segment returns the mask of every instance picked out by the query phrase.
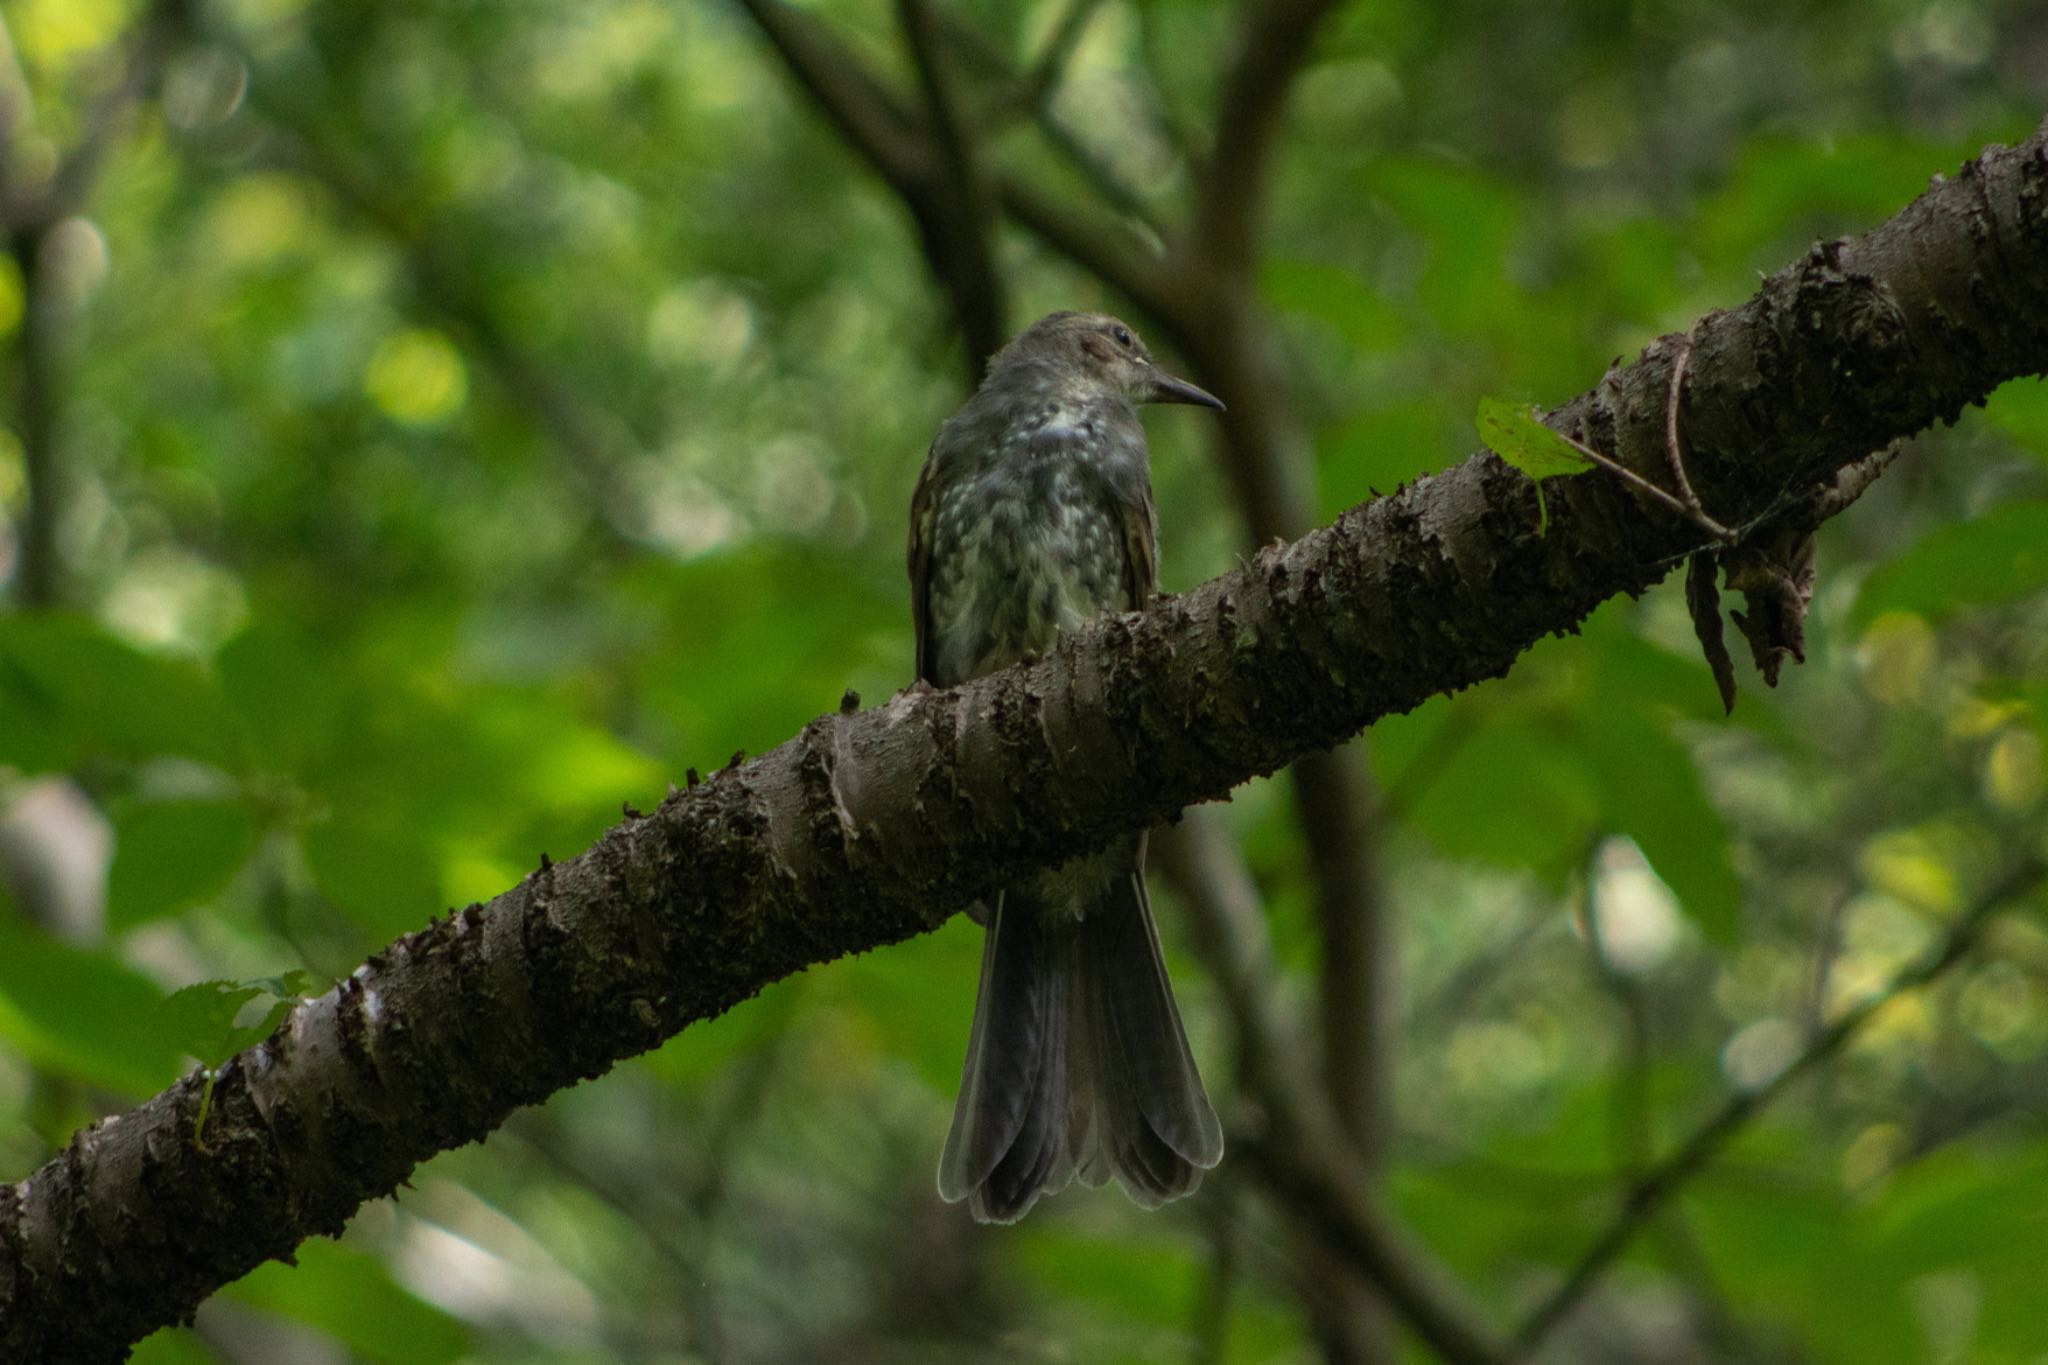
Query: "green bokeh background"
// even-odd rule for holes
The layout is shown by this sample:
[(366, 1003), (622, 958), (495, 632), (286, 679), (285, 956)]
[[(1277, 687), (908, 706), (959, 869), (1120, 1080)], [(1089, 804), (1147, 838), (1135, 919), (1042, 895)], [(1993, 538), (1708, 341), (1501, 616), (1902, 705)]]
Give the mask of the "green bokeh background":
[[(873, 703), (909, 676), (903, 512), (929, 434), (962, 395), (950, 319), (899, 204), (813, 113), (736, 6), (641, 0), (215, 0), (165, 56), (163, 88), (126, 127), (63, 250), (63, 603), (0, 616), (0, 1179), (28, 1173), (84, 1122), (156, 1091), (308, 978), (316, 989), (428, 915), (493, 895), (698, 769), (774, 745), (852, 688)], [(1541, 1298), (1610, 1217), (1627, 1172), (1794, 1052), (1816, 1020), (1884, 981), (2042, 830), (2048, 690), (2048, 391), (2032, 380), (1921, 440), (1823, 540), (1807, 663), (1722, 718), (1674, 580), (1528, 652), (1508, 678), (1376, 725), (1363, 752), (1387, 799), (1375, 829), (1400, 952), (1394, 1206), (1503, 1323)], [(270, 1264), (139, 1350), (144, 1362), (1313, 1361), (1287, 1221), (1227, 1165), (1195, 1200), (1146, 1216), (1112, 1193), (1068, 1193), (1013, 1230), (976, 1230), (932, 1192), (975, 985), (980, 931), (960, 919), (926, 939), (811, 971), (422, 1170), (292, 1267)], [(1986, 143), (2024, 138), (2048, 106), (2048, 11), (2032, 0), (1508, 5), (1372, 0), (1336, 12), (1290, 106), (1259, 276), (1325, 515), (1465, 456), (1482, 396), (1558, 402), (1824, 238), (1868, 229)], [(2004, 915), (1979, 950), (1770, 1109), (1652, 1226), (1557, 1343), (1558, 1360), (2013, 1362), (2048, 1360), (2048, 924), (2038, 903)], [(1238, 16), (1213, 0), (1113, 0), (1095, 12), (1053, 105), (1059, 119), (1164, 216), (1181, 211)], [(125, 0), (6, 0), (0, 11), (36, 105), (28, 157), (60, 155), (82, 128), (138, 6)], [(1150, 417), (1167, 589), (1231, 567), (1243, 535), (1198, 414)], [(1317, 949), (1301, 842), (1284, 789), (1255, 782), (1224, 813), (1264, 895), (1287, 1009), (1308, 1015)], [(1019, 316), (1125, 302), (1009, 228), (996, 241)], [(1239, 1104), (1225, 1020), (1161, 890), (1162, 923), (1196, 1049), (1227, 1114)], [(18, 401), (23, 279), (0, 265), (8, 427), (0, 427), (0, 509), (26, 510)], [(944, 6), (1015, 60), (1037, 52), (1063, 4)], [(887, 3), (810, 7), (907, 90), (910, 72)], [(989, 152), (1080, 201), (1088, 192), (1024, 123), (986, 129)], [(203, 980), (251, 982), (223, 1011), (160, 1003)], [(1588, 894), (1604, 909), (1611, 971), (1588, 948)]]

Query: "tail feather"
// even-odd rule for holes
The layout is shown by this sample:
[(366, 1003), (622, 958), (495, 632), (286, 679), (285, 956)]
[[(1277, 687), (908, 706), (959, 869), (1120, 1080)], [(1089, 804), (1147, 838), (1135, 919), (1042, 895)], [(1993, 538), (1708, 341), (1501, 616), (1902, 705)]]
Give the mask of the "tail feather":
[(1060, 1170), (1066, 1164), (1061, 1117), (1067, 1091), (1065, 1038), (1067, 1013), (1055, 990), (1048, 991), (1038, 1070), (1030, 1095), (1023, 1107), (1023, 1121), (1008, 1151), (1002, 1154), (980, 1189), (972, 1192), (974, 1214), (983, 1221), (1007, 1223), (1018, 1221), (1032, 1206), (1041, 1192), (1056, 1192), (1067, 1184), (1071, 1174)]
[(1106, 911), (1082, 921), (1084, 946), (1080, 956), (1100, 977), (1100, 999), (1123, 1063), (1122, 1082), (1144, 1127), (1172, 1154), (1198, 1171), (1216, 1166), (1224, 1150), (1221, 1127), (1204, 1091), (1174, 1000), (1141, 875), (1134, 871), (1111, 895), (1124, 897), (1123, 907), (1107, 904)]
[[(939, 1193), (950, 1202), (974, 1196), (976, 1217), (1009, 1222), (1026, 1210), (1051, 1164), (1041, 1111), (1049, 1095), (1064, 1092), (1064, 1080), (1045, 1074), (1058, 1066), (1065, 1048), (1047, 1045), (1054, 1030), (1065, 1033), (1065, 1010), (1053, 946), (1039, 917), (1026, 907), (1006, 907), (1007, 895), (997, 899), (986, 934), (976, 1006), (953, 1125), (940, 1162)], [(1005, 1219), (1001, 1215), (1021, 1198), (1022, 1204)]]
[(1026, 1214), (1041, 1193), (1058, 1192), (1076, 1173), (1091, 1186), (1116, 1178), (1133, 1200), (1148, 1209), (1191, 1192), (1223, 1153), (1221, 1128), (1203, 1090), (1171, 993), (1140, 873), (1134, 868), (1105, 884), (1098, 902), (1077, 918), (1067, 906), (1050, 913), (1018, 888), (998, 900), (985, 943), (980, 988), (960, 1094), (939, 1174), (939, 1193), (950, 1202), (965, 1199), (981, 1221), (1012, 1222)]

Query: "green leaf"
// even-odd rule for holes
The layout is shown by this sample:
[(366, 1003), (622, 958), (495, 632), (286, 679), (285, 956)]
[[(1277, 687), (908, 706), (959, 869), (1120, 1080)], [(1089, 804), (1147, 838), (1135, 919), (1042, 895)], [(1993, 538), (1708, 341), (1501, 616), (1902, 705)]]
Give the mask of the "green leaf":
[(1451, 702), (1429, 704), (1406, 717), (1390, 718), (1374, 726), (1375, 754), (1385, 787), (1410, 822), (1448, 855), (1534, 870), (1554, 882), (1570, 870), (1601, 809), (1598, 790), (1583, 753), (1549, 715), (1531, 714), (1531, 708), (1486, 700), (1476, 695)]
[(2011, 379), (1992, 394), (1985, 404), (1985, 420), (2002, 430), (2023, 448), (2038, 456), (2048, 457), (2048, 380), (2034, 377)]
[(162, 755), (175, 755), (225, 765), (234, 752), (226, 710), (209, 679), (186, 661), (147, 654), (104, 632), (88, 620), (60, 613), (35, 613), (0, 619), (0, 759), (35, 771), (74, 766), (82, 759), (101, 756), (134, 762)]
[[(247, 981), (208, 980), (181, 988), (162, 1002), (155, 1015), (166, 1038), (210, 1068), (268, 1036), (295, 1003), (314, 989), (310, 973), (294, 970), (281, 976)], [(235, 1021), (252, 1001), (268, 996), (274, 1002), (251, 1024), (237, 1026)]]
[(1592, 466), (1566, 439), (1537, 420), (1532, 406), (1489, 397), (1480, 399), (1474, 421), (1482, 441), (1505, 462), (1523, 472), (1537, 485), (1539, 512), (1538, 536), (1547, 531), (1547, 516), (1540, 485), (1543, 479), (1581, 473)]
[(179, 1054), (159, 1028), (155, 1015), (161, 999), (154, 985), (104, 952), (64, 945), (11, 916), (0, 916), (0, 1035), (41, 1065), (124, 1093), (148, 1095), (177, 1076)]
[(156, 801), (133, 806), (115, 822), (116, 848), (109, 876), (108, 898), (110, 927), (116, 931), (129, 929), (211, 899), (226, 887), (244, 863), (255, 841), (255, 830), (247, 809), (237, 801)]
[(1309, 261), (1272, 261), (1261, 270), (1261, 283), (1268, 299), (1277, 310), (1301, 313), (1327, 323), (1349, 349), (1361, 351), (1386, 351), (1399, 347), (1408, 336), (1407, 326), (1392, 307), (1353, 270)]
[(377, 1365), (444, 1365), (463, 1356), (470, 1344), (466, 1326), (397, 1285), (378, 1258), (352, 1248), (314, 1239), (297, 1248), (295, 1267), (272, 1261), (261, 1266), (224, 1292), (239, 1302), (297, 1321), (327, 1334), (361, 1358)]
[(418, 831), (350, 817), (339, 817), (306, 830), (303, 841), (307, 862), (322, 892), (365, 928), (382, 938), (419, 927), (442, 908), (439, 853)]
[(1904, 612), (1938, 620), (1958, 607), (2007, 601), (2034, 593), (2048, 585), (2048, 503), (2018, 502), (2004, 505), (1975, 520), (1944, 526), (1923, 538), (1901, 556), (1871, 574), (1856, 602), (1854, 618), (1860, 626), (1887, 612)]
[(139, 1343), (130, 1358), (131, 1365), (218, 1365), (219, 1358), (203, 1345), (190, 1328), (179, 1326), (157, 1331)]
[(1688, 916), (1717, 944), (1731, 945), (1738, 937), (1741, 888), (1729, 852), (1730, 834), (1718, 811), (1709, 802), (1692, 755), (1638, 705), (1618, 702), (1597, 709), (1583, 729), (1584, 750), (1600, 780), (1604, 820), (1634, 841), (1659, 877), (1667, 884)]
[(1582, 473), (1592, 465), (1561, 435), (1538, 421), (1532, 406), (1489, 397), (1480, 399), (1474, 421), (1482, 441), (1505, 461), (1535, 480)]
[(280, 772), (296, 773), (335, 743), (344, 721), (347, 692), (353, 682), (349, 662), (330, 641), (325, 647), (276, 621), (259, 621), (225, 645), (215, 660), (223, 696), (266, 766)]
[(216, 1065), (237, 1050), (226, 1046), (235, 1026), (233, 1022), (245, 1004), (263, 993), (260, 987), (223, 980), (212, 980), (191, 984), (172, 993), (160, 1004), (157, 1015), (165, 1037), (187, 1054), (210, 1066)]

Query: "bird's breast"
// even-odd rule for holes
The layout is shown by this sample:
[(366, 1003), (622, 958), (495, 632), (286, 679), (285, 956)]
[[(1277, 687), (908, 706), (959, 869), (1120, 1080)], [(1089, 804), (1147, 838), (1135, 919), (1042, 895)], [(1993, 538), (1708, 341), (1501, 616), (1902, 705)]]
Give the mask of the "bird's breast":
[(1122, 510), (1111, 487), (1085, 462), (1048, 452), (1044, 458), (1011, 458), (954, 483), (935, 509), (930, 616), (935, 646), (935, 681), (945, 686), (996, 669), (1050, 646), (1059, 633), (1074, 629), (1098, 614), (1130, 606)]

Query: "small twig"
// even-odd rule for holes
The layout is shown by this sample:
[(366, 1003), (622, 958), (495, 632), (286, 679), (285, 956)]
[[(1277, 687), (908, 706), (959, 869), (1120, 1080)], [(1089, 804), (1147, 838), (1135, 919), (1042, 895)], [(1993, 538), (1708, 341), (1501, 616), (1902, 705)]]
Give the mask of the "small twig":
[(78, 137), (46, 179), (32, 185), (18, 182), (14, 154), (25, 131), (34, 121), (34, 108), (9, 35), (0, 28), (0, 209), (9, 231), (39, 233), (80, 210), (92, 193), (112, 145), (155, 78), (166, 46), (184, 20), (181, 0), (157, 0), (136, 20), (123, 40), (127, 49), (120, 59), (120, 76), (91, 103)]
[(1238, 1181), (1216, 1178), (1214, 1193), (1203, 1201), (1207, 1212), (1206, 1227), (1210, 1256), (1203, 1290), (1194, 1307), (1191, 1337), (1190, 1365), (1221, 1365), (1229, 1359), (1229, 1342), (1234, 1293), (1242, 1272), (1238, 1202)]
[(1665, 417), (1665, 428), (1667, 461), (1683, 504), (1696, 519), (1705, 517), (1703, 505), (1691, 485), (1681, 452), (1678, 423), (1682, 388), (1698, 325), (1697, 319), (1680, 340), (1678, 353), (1673, 362), (1668, 387)]
[[(1084, 18), (1096, 6), (1089, 0), (1079, 0), (1029, 73), (1021, 76), (979, 30), (948, 13), (939, 16), (945, 35), (962, 60), (984, 78), (1015, 88), (1001, 99), (1010, 109), (1026, 112), (1041, 136), (1095, 194), (1116, 212), (1141, 227), (1154, 241), (1165, 238), (1166, 230), (1144, 195), (1124, 180), (1106, 159), (1092, 149), (1058, 116), (1053, 100), (1071, 52), (1060, 53), (1060, 33), (1077, 12)], [(1084, 24), (1072, 36), (1077, 40)], [(1056, 54), (1060, 62), (1050, 66)]]
[(109, 149), (152, 80), (178, 9), (168, 0), (157, 0), (130, 30), (119, 80), (94, 102), (77, 139), (45, 180), (27, 176), (18, 153), (35, 120), (34, 104), (8, 32), (0, 25), (0, 228), (19, 275), (22, 301), (18, 424), (27, 494), (16, 580), (17, 599), (26, 606), (50, 606), (62, 599), (64, 571), (56, 530), (64, 519), (67, 490), (62, 455), (66, 368), (73, 308), (61, 277), (67, 237), (56, 228), (89, 200)]
[(68, 490), (60, 450), (62, 440), (64, 324), (66, 320), (54, 259), (61, 243), (60, 234), (23, 228), (10, 236), (8, 244), (20, 281), (22, 305), (18, 423), (27, 495), (15, 589), (21, 606), (52, 607), (62, 599), (65, 574), (57, 535)]
[(1100, 6), (1101, 0), (1072, 0), (1055, 26), (1037, 60), (1033, 62), (1019, 93), (1020, 103), (1035, 115), (1042, 114), (1049, 106), (1075, 50), (1090, 21)]
[(1047, 192), (1042, 186), (1007, 172), (996, 177), (996, 191), (1006, 213), (1062, 255), (1136, 303), (1141, 310), (1177, 327), (1184, 310), (1178, 281), (1155, 254), (1143, 246), (1125, 222), (1080, 207)]
[(1639, 1232), (1680, 1189), (1711, 1162), (1744, 1125), (1801, 1076), (1840, 1051), (1883, 1008), (1900, 995), (1930, 983), (1949, 969), (1972, 947), (1991, 918), (2009, 902), (2034, 890), (2048, 870), (2039, 860), (2028, 859), (2007, 873), (1957, 917), (1942, 941), (1901, 969), (1879, 990), (1850, 1007), (1814, 1035), (1802, 1051), (1763, 1084), (1733, 1094), (1682, 1145), (1632, 1186), (1616, 1216), (1582, 1255), (1562, 1284), (1532, 1312), (1512, 1337), (1517, 1358), (1530, 1354), (1577, 1306)]
[(1735, 545), (1741, 538), (1738, 533), (1723, 525), (1704, 512), (1695, 498), (1691, 505), (1664, 489), (1652, 483), (1617, 461), (1563, 432), (1558, 432), (1559, 437), (1591, 463), (1615, 476), (1634, 489), (1695, 524), (1719, 542), (1728, 545)]
[(900, 194), (922, 174), (925, 148), (911, 126), (903, 100), (817, 17), (776, 0), (740, 0), (777, 53), (786, 69), (842, 134)]
[(1399, 1032), (1408, 1036), (1432, 1036), (1451, 1027), (1474, 999), (1493, 985), (1512, 966), (1526, 962), (1528, 953), (1542, 936), (1558, 932), (1558, 921), (1544, 909), (1541, 913), (1525, 899), (1520, 903), (1524, 912), (1510, 929), (1491, 938), (1462, 959), (1456, 968), (1434, 986), (1429, 996), (1409, 1008), (1399, 1025)]

